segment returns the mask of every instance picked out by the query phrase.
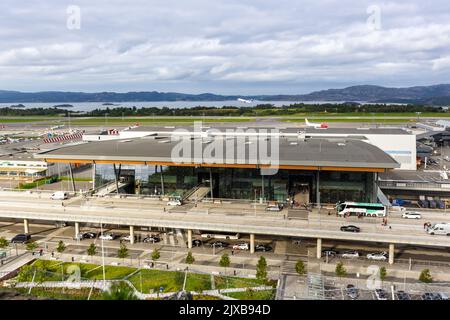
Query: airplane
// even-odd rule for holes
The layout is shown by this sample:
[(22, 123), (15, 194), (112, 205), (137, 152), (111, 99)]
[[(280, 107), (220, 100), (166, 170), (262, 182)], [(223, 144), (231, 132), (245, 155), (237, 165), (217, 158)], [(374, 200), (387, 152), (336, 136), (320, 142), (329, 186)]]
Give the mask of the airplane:
[(328, 124), (326, 123), (310, 123), (305, 117), (305, 120), (306, 126), (310, 127), (314, 127), (316, 129), (323, 129), (328, 128)]
[(250, 100), (239, 98), (238, 97), (237, 101), (246, 103), (250, 104), (253, 103), (253, 100)]

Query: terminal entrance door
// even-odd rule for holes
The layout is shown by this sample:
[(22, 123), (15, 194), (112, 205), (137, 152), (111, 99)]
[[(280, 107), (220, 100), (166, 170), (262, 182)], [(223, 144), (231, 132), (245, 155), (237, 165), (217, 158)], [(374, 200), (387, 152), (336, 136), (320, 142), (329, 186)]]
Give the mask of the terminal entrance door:
[(199, 172), (198, 175), (198, 183), (203, 185), (206, 187), (210, 187), (211, 185), (210, 179), (212, 178), (212, 182), (213, 198), (218, 198), (219, 196), (219, 177), (220, 177), (219, 173), (215, 172), (209, 173), (211, 172), (208, 171), (204, 172)]
[(294, 200), (294, 206), (301, 206), (310, 203), (313, 177), (315, 177), (311, 174), (298, 174), (296, 175), (290, 175), (289, 180), (289, 189), (290, 201)]

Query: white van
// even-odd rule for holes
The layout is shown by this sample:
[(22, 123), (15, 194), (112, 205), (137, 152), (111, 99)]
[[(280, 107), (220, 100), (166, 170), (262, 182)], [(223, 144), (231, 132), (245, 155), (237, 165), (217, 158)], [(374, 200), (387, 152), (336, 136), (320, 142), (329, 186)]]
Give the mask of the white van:
[(64, 200), (68, 199), (68, 193), (66, 192), (61, 191), (57, 191), (55, 192), (49, 197), (53, 200)]
[(431, 235), (445, 235), (450, 236), (450, 224), (448, 223), (437, 223), (435, 224), (434, 224), (429, 228), (427, 232)]

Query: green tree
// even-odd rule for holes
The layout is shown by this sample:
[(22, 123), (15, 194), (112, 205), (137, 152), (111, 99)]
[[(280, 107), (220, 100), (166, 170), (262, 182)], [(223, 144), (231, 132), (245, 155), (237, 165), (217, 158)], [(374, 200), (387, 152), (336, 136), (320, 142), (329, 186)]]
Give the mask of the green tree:
[(59, 254), (60, 252), (60, 254), (64, 252), (66, 248), (66, 245), (65, 244), (62, 240), (58, 242), (58, 245), (56, 249)]
[(4, 248), (8, 246), (9, 244), (8, 240), (4, 237), (0, 237), (0, 248)]
[(298, 260), (295, 266), (295, 269), (297, 273), (301, 276), (305, 275), (307, 273), (305, 265), (303, 261), (302, 260)]
[(258, 261), (256, 268), (256, 278), (264, 283), (267, 282), (267, 264), (266, 259), (262, 256), (261, 256)]
[(26, 246), (26, 250), (30, 251), (34, 251), (38, 246), (37, 242), (35, 241), (31, 241), (27, 243)]
[(135, 293), (133, 289), (125, 282), (124, 281), (120, 281), (118, 282), (114, 282), (109, 289), (109, 290), (104, 292), (103, 295), (103, 299), (106, 300), (138, 300), (138, 298)]
[(338, 262), (336, 266), (335, 271), (336, 275), (340, 277), (344, 276), (348, 273), (347, 272), (342, 262)]
[(88, 248), (87, 250), (87, 254), (91, 257), (95, 255), (96, 255), (97, 251), (97, 248), (95, 244), (93, 243), (91, 243)]
[(431, 283), (433, 280), (429, 269), (425, 269), (423, 270), (422, 270), (419, 277), (419, 281), (423, 282), (424, 283)]
[(192, 264), (195, 260), (195, 258), (193, 256), (191, 251), (189, 251), (186, 257), (185, 262), (188, 264)]
[(381, 279), (382, 283), (385, 279), (387, 275), (387, 271), (385, 267), (381, 267), (379, 270), (380, 281)]
[(125, 244), (122, 243), (120, 246), (120, 248), (118, 250), (117, 256), (120, 258), (124, 259), (128, 257), (129, 255), (128, 249)]
[(228, 268), (230, 266), (231, 262), (228, 254), (226, 253), (224, 253), (221, 257), (220, 262), (219, 260), (219, 265), (225, 269), (225, 276), (226, 274), (226, 268)]
[(160, 252), (159, 250), (155, 248), (152, 253), (151, 256), (151, 257), (154, 263), (155, 262), (159, 259), (160, 259)]

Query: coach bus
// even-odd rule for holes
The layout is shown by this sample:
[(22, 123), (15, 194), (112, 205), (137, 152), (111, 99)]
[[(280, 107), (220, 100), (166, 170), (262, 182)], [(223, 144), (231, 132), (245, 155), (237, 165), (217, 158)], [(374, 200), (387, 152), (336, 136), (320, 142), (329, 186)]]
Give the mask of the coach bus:
[(355, 216), (361, 215), (371, 217), (386, 217), (387, 213), (387, 207), (380, 203), (370, 203), (348, 202), (339, 202), (336, 206), (337, 211), (338, 215), (342, 216), (357, 215)]

